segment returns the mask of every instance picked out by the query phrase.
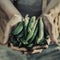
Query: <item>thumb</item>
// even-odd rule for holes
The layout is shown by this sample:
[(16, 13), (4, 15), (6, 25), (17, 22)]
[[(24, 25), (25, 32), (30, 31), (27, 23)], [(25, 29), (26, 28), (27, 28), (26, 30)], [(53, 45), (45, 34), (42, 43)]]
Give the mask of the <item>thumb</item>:
[(3, 40), (3, 44), (7, 44), (10, 32), (11, 32), (11, 28), (17, 24), (18, 23), (22, 21), (22, 17), (18, 15), (14, 15), (7, 24), (6, 27)]

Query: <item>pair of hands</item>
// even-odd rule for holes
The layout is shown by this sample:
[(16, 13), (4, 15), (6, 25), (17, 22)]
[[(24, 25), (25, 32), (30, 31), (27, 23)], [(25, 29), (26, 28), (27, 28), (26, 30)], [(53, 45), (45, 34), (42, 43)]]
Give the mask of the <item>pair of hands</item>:
[[(17, 24), (17, 23), (21, 22), (23, 18), (19, 15), (14, 15), (7, 24), (6, 29), (4, 35), (3, 42), (2, 43), (3, 45), (8, 43), (9, 33), (11, 32), (11, 28)], [(57, 39), (54, 38), (54, 34), (52, 34), (52, 28), (53, 28), (52, 24), (48, 21), (46, 16), (41, 16), (43, 17), (43, 21), (46, 29), (49, 33), (50, 35), (50, 37), (47, 41), (49, 45), (51, 43), (49, 42), (57, 43)], [(40, 48), (41, 48), (41, 49), (36, 49), (33, 49), (32, 53), (37, 53), (43, 51), (41, 50), (42, 49), (44, 49), (42, 48), (47, 48), (48, 47), (48, 44), (47, 47), (45, 46), (47, 45), (44, 46), (40, 46)], [(11, 47), (12, 49), (22, 51), (22, 48), (18, 48), (13, 46), (12, 44)], [(23, 48), (23, 51), (27, 49)]]

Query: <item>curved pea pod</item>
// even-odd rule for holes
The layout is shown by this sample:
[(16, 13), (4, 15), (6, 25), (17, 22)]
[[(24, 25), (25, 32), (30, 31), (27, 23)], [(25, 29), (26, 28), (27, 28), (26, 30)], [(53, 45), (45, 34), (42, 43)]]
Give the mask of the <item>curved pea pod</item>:
[(29, 43), (25, 41), (24, 37), (20, 38), (18, 40), (20, 43), (21, 44), (24, 46), (28, 44)]
[(42, 19), (42, 18), (41, 16), (38, 23), (39, 33), (37, 40), (37, 44), (41, 43), (40, 42), (44, 37), (44, 25)]
[(28, 42), (32, 37), (36, 28), (38, 20), (36, 20), (32, 29), (28, 34), (26, 38), (26, 42)]
[(26, 28), (29, 22), (29, 19), (31, 19), (27, 16), (29, 15), (26, 15), (24, 20), (25, 24), (25, 26)]
[(27, 33), (27, 29), (30, 17), (29, 19), (28, 15), (26, 15), (24, 21), (24, 37), (26, 37)]
[(30, 20), (28, 26), (28, 32), (32, 32), (31, 31), (35, 23), (36, 17), (34, 15)]
[(23, 30), (17, 35), (17, 39), (24, 37), (23, 36)]
[(16, 28), (12, 33), (14, 35), (18, 35), (23, 29), (23, 22), (20, 22)]
[(37, 26), (34, 32), (32, 37), (29, 42), (29, 43), (33, 43), (31, 42), (35, 41), (35, 37), (37, 36), (38, 28), (38, 26)]

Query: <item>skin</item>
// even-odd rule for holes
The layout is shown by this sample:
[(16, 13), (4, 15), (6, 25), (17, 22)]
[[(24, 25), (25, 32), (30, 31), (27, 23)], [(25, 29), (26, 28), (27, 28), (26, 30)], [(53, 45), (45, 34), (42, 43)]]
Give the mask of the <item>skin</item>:
[[(21, 22), (22, 18), (23, 18), (21, 14), (14, 6), (10, 0), (0, 0), (0, 6), (4, 11), (6, 13), (10, 20), (7, 24), (4, 36), (3, 43), (1, 44), (6, 44), (8, 40), (9, 34), (9, 33), (11, 30), (11, 28), (19, 22)], [(45, 19), (43, 19), (45, 26), (48, 31), (50, 35), (51, 41), (53, 41), (55, 44), (57, 39), (54, 38), (54, 35), (51, 30), (52, 30), (52, 26), (49, 22), (48, 20), (47, 22), (47, 19), (43, 17)], [(46, 13), (49, 11), (50, 8), (51, 10), (51, 5), (50, 7), (51, 4), (50, 2), (50, 6), (49, 4), (45, 12)], [(56, 0), (56, 1), (57, 1), (58, 0)], [(54, 1), (53, 0), (53, 2), (54, 2)], [(8, 4), (7, 5), (7, 3), (8, 3)], [(55, 2), (55, 4), (56, 4), (56, 3)], [(53, 4), (53, 6), (54, 6), (54, 5)], [(44, 13), (43, 14), (44, 16)], [(47, 11), (47, 12), (46, 12), (46, 11)]]
[[(9, 34), (9, 33), (11, 30), (12, 26), (16, 25), (19, 21), (20, 23), (22, 19), (23, 18), (21, 14), (19, 12), (14, 6), (10, 0), (0, 0), (0, 6), (2, 10), (6, 13), (9, 19), (9, 23), (8, 21), (5, 31), (3, 40), (2, 44), (6, 44), (8, 40)], [(8, 2), (8, 6), (7, 4)]]

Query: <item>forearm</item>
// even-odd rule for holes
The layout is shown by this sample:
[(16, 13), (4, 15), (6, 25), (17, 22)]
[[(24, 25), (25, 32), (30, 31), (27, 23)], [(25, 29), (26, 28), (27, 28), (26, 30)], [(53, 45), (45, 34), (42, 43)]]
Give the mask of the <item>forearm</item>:
[(22, 16), (19, 12), (14, 6), (10, 0), (0, 0), (0, 6), (10, 19), (12, 16), (17, 14), (18, 15)]
[(45, 12), (43, 13), (47, 13), (53, 8), (60, 3), (60, 0), (51, 0), (47, 7), (46, 8)]

